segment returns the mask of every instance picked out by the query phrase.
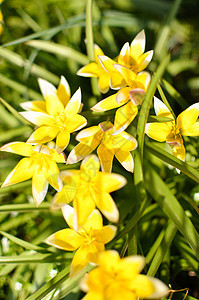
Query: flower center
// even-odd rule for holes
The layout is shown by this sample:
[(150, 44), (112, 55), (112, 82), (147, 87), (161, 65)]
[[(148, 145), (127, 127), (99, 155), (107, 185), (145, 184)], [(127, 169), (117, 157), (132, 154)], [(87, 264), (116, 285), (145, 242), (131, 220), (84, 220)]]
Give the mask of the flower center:
[(56, 126), (60, 128), (61, 131), (63, 131), (67, 130), (67, 126), (68, 118), (66, 116), (65, 112), (62, 112), (62, 113), (55, 115), (54, 118)]

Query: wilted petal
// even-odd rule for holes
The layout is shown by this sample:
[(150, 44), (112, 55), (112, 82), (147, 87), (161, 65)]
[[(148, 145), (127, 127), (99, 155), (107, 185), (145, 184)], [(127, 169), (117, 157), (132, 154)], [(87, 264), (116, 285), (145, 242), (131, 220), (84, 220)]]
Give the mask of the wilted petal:
[(134, 169), (134, 161), (132, 156), (130, 152), (128, 151), (124, 151), (120, 149), (118, 149), (115, 153), (115, 155), (118, 160), (126, 170), (133, 173)]
[(66, 106), (71, 96), (70, 88), (68, 83), (64, 76), (61, 76), (61, 78), (57, 91), (57, 95), (61, 102), (63, 103), (64, 107)]
[(107, 149), (105, 145), (101, 144), (100, 144), (97, 150), (97, 153), (101, 164), (101, 168), (103, 172), (111, 172), (112, 168), (113, 159), (114, 155), (114, 151), (110, 149)]
[(59, 128), (55, 127), (47, 126), (42, 126), (40, 127), (34, 131), (27, 141), (27, 143), (32, 144), (42, 144), (52, 140), (55, 138), (59, 131)]
[(30, 156), (34, 153), (34, 149), (32, 145), (29, 145), (23, 142), (12, 142), (7, 144), (6, 144), (0, 148), (1, 151), (4, 151), (13, 153), (25, 156)]
[(3, 187), (11, 185), (17, 183), (30, 179), (33, 175), (34, 169), (35, 168), (31, 167), (31, 160), (28, 158), (22, 158), (16, 166), (7, 177), (2, 186)]
[(121, 107), (116, 111), (114, 123), (115, 127), (115, 131), (114, 131), (113, 135), (120, 133), (126, 129), (134, 119), (136, 116), (138, 112), (138, 107), (134, 105), (130, 100), (128, 103)]
[(142, 54), (144, 53), (145, 47), (146, 38), (145, 37), (145, 33), (143, 29), (141, 32), (139, 32), (131, 43), (130, 48), (130, 54), (132, 57), (136, 57), (136, 58)]
[(70, 140), (70, 133), (69, 133), (66, 131), (60, 131), (57, 136), (56, 141), (56, 150), (59, 154), (60, 153), (67, 147)]
[(156, 140), (157, 141), (162, 142), (166, 141), (168, 135), (170, 134), (171, 130), (168, 124), (166, 123), (155, 122), (153, 123), (147, 123), (145, 129), (145, 133), (151, 138)]

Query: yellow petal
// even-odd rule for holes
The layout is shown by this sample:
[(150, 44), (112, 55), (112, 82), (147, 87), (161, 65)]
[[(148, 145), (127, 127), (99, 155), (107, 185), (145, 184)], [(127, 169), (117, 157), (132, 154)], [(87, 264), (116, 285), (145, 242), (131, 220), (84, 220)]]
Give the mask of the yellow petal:
[(31, 156), (34, 152), (33, 148), (34, 149), (32, 145), (29, 145), (23, 142), (13, 142), (6, 144), (0, 148), (1, 151), (4, 151), (13, 153), (25, 156)]
[(53, 234), (47, 238), (46, 243), (59, 249), (65, 250), (68, 251), (73, 251), (80, 247), (83, 243), (83, 238), (77, 233), (73, 230), (68, 228), (61, 230)]
[(104, 54), (100, 47), (96, 44), (94, 44), (94, 49), (95, 61), (98, 61), (98, 56), (100, 55), (104, 55)]
[[(189, 127), (193, 126), (196, 122), (198, 118), (199, 112), (197, 108), (195, 107), (191, 108), (190, 110), (190, 107), (184, 111), (177, 117), (177, 122), (176, 120), (177, 125), (176, 125), (179, 129), (182, 135), (184, 135), (184, 131), (186, 133), (187, 130), (189, 130)], [(197, 126), (196, 127), (197, 129)]]
[(120, 64), (127, 67), (130, 67), (129, 57), (130, 51), (129, 43), (127, 41), (123, 46), (118, 57), (118, 64)]
[(132, 156), (130, 152), (128, 151), (124, 151), (120, 149), (118, 149), (115, 153), (115, 155), (118, 160), (126, 170), (133, 173), (134, 169), (134, 161)]
[(87, 77), (98, 77), (104, 73), (106, 73), (106, 71), (102, 69), (102, 67), (97, 64), (98, 63), (92, 62), (87, 65), (81, 68), (77, 73), (77, 75)]
[(107, 93), (110, 87), (110, 74), (107, 72), (105, 70), (103, 74), (100, 74), (98, 81), (99, 90), (103, 93)]
[(134, 105), (130, 100), (128, 103), (121, 107), (116, 111), (115, 118), (114, 122), (115, 130), (113, 135), (120, 133), (126, 129), (134, 119), (136, 116), (138, 112), (138, 107)]
[(130, 94), (131, 88), (127, 87), (123, 87), (125, 88), (121, 88), (117, 93), (116, 96), (116, 100), (118, 104), (118, 106), (120, 106), (126, 103), (127, 103), (130, 98)]
[(118, 64), (114, 64), (114, 68), (119, 72), (120, 72), (126, 82), (128, 86), (133, 87), (135, 87), (134, 83), (136, 76), (136, 75), (133, 71), (128, 68), (124, 66), (122, 66)]
[(143, 298), (147, 298), (151, 296), (155, 291), (155, 288), (153, 284), (149, 279), (147, 276), (138, 274), (134, 279), (131, 285), (131, 289), (134, 290), (137, 296), (138, 297)]
[(32, 180), (32, 191), (33, 197), (35, 201), (38, 207), (45, 197), (48, 189), (48, 182), (46, 178), (46, 169), (39, 165), (35, 165), (35, 167)]
[(40, 88), (41, 91), (44, 98), (45, 99), (46, 99), (46, 95), (50, 93), (52, 94), (56, 93), (56, 88), (53, 86), (55, 85), (53, 85), (47, 81), (43, 79), (39, 78), (38, 81)]
[(76, 114), (77, 114), (80, 108), (81, 102), (81, 89), (79, 88), (74, 94), (71, 98), (67, 105), (66, 104), (65, 111), (66, 117), (71, 117)]
[(112, 285), (109, 285), (106, 290), (105, 292), (106, 298), (104, 299), (112, 299), (116, 300), (127, 299), (135, 300), (137, 299), (136, 294), (132, 291), (131, 291), (127, 288), (121, 285), (117, 285), (119, 284), (117, 282), (113, 282)]
[(174, 119), (171, 113), (168, 108), (161, 100), (154, 96), (154, 109), (157, 116), (167, 117), (172, 119), (173, 121)]
[(113, 159), (114, 155), (114, 151), (110, 149), (107, 149), (105, 145), (101, 143), (97, 150), (97, 152), (100, 162), (102, 171), (105, 172), (111, 172), (112, 168)]
[(141, 32), (137, 34), (133, 41), (131, 42), (130, 49), (130, 54), (131, 56), (136, 58), (142, 54), (144, 53), (145, 47), (145, 40), (146, 42), (145, 33), (143, 29)]
[(70, 277), (72, 277), (76, 275), (84, 269), (85, 267), (89, 262), (88, 258), (87, 257), (88, 254), (92, 249), (93, 251), (92, 246), (88, 245), (90, 246), (83, 246), (78, 249), (75, 254), (72, 261), (71, 266), (70, 273)]
[(144, 267), (145, 263), (145, 259), (142, 256), (136, 255), (132, 256), (129, 256), (124, 258), (120, 260), (120, 264), (119, 268), (122, 276), (127, 277), (129, 276), (126, 274), (131, 274), (132, 282), (134, 281), (136, 275), (140, 273)]
[[(99, 264), (103, 271), (105, 270), (108, 273), (112, 274), (112, 270), (114, 270), (114, 269), (120, 261), (120, 258), (118, 252), (114, 250), (109, 250), (100, 254), (99, 259)], [(93, 269), (92, 273), (94, 271)], [(104, 271), (103, 273), (105, 273)], [(89, 282), (88, 283), (89, 285)]]
[(127, 180), (121, 175), (113, 173), (109, 173), (99, 172), (98, 177), (96, 184), (102, 188), (102, 190), (108, 193), (110, 193), (117, 190), (121, 188), (125, 185), (127, 184)]
[(181, 129), (181, 134), (185, 136), (198, 136), (199, 134), (199, 122), (196, 122), (194, 125), (190, 126), (186, 129), (182, 128), (184, 129)]
[(166, 141), (168, 135), (170, 134), (171, 130), (168, 124), (166, 124), (171, 122), (159, 123), (161, 122), (155, 122), (153, 123), (148, 123), (146, 124), (145, 133), (151, 138), (156, 140), (160, 142), (162, 142)]
[[(88, 273), (86, 273), (83, 277), (80, 282), (80, 287), (85, 293), (89, 291), (92, 291), (98, 293), (96, 294), (100, 294), (104, 289), (104, 287), (102, 283), (104, 278), (104, 274), (103, 273), (98, 266), (97, 268), (95, 268)], [(101, 299), (104, 300), (104, 297)], [(92, 300), (95, 299), (94, 297)], [(102, 255), (101, 253), (100, 256)]]
[(139, 65), (137, 69), (137, 72), (140, 72), (146, 68), (150, 62), (153, 56), (153, 50), (152, 50), (150, 51), (149, 51), (140, 56), (138, 60), (138, 65)]
[(31, 165), (31, 160), (28, 158), (22, 158), (16, 166), (7, 177), (3, 184), (2, 183), (2, 187), (8, 186), (13, 184), (21, 182), (31, 178), (33, 175), (34, 169)]
[(127, 85), (127, 84), (121, 73), (116, 71), (112, 71), (114, 72), (111, 72), (110, 81), (110, 86), (112, 89), (116, 89), (116, 90), (123, 87)]
[(63, 216), (69, 227), (74, 230), (77, 231), (77, 218), (76, 213), (73, 207), (69, 205), (65, 205), (61, 208)]
[(172, 148), (173, 150), (173, 155), (179, 159), (183, 161), (185, 161), (185, 149), (183, 145), (182, 143), (182, 145), (178, 147), (174, 147)]
[(40, 127), (34, 131), (27, 141), (27, 143), (32, 144), (42, 144), (52, 140), (55, 138), (59, 131), (59, 128), (55, 127), (47, 126), (42, 126)]
[(53, 160), (57, 162), (58, 163), (65, 163), (65, 157), (64, 153), (60, 153), (60, 154), (55, 150), (54, 149), (50, 149), (50, 155), (52, 159)]
[(20, 112), (21, 115), (26, 119), (32, 123), (38, 126), (47, 125), (51, 125), (55, 122), (54, 121), (53, 117), (45, 113), (33, 111), (27, 111), (25, 112)]
[(21, 103), (20, 105), (24, 110), (28, 110), (40, 112), (47, 114), (46, 107), (46, 102), (44, 101), (37, 100), (35, 101), (30, 101)]
[(98, 157), (95, 155), (89, 155), (83, 160), (81, 165), (80, 170), (84, 173), (86, 180), (90, 180), (94, 177), (96, 176), (99, 171), (100, 167), (100, 163)]
[(83, 143), (79, 143), (76, 147), (75, 146), (68, 156), (67, 160), (67, 164), (71, 164), (76, 163), (80, 161), (91, 153), (96, 147), (92, 147), (88, 145)]
[(76, 140), (87, 144), (89, 143), (90, 144), (88, 145), (93, 144), (93, 139), (95, 139), (94, 137), (97, 135), (96, 139), (98, 139), (98, 134), (99, 134), (101, 130), (100, 130), (99, 126), (93, 126), (88, 128), (87, 128), (78, 133), (76, 137)]
[(151, 78), (150, 74), (147, 72), (143, 71), (139, 73), (138, 74), (135, 79), (132, 85), (133, 88), (139, 88), (145, 91), (146, 92), (148, 88)]
[(105, 244), (109, 242), (115, 237), (117, 229), (117, 227), (112, 225), (109, 225), (105, 226), (100, 230), (95, 233), (95, 237), (98, 242)]
[(95, 209), (94, 209), (87, 219), (85, 223), (83, 225), (78, 231), (80, 234), (83, 231), (88, 233), (94, 230), (101, 230), (103, 226), (103, 220), (101, 215), (99, 211)]
[(61, 76), (61, 78), (57, 91), (57, 95), (61, 102), (63, 103), (64, 107), (66, 106), (71, 96), (70, 88), (68, 83), (64, 76)]
[(110, 72), (108, 73), (113, 72), (115, 71), (115, 70), (113, 66), (113, 64), (117, 63), (116, 62), (108, 57), (109, 56), (101, 55), (103, 56), (98, 56), (98, 58), (101, 64), (105, 71)]
[(94, 300), (92, 299), (99, 300), (104, 300), (104, 295), (102, 294), (97, 293), (99, 292), (92, 291), (94, 292), (90, 292), (83, 297), (82, 300)]
[[(80, 188), (77, 191), (76, 196), (73, 202), (73, 206), (77, 214), (77, 220), (78, 226), (82, 226), (85, 223), (89, 216), (95, 208), (96, 205), (94, 199), (93, 195), (87, 190)], [(85, 208), (86, 206), (86, 210)]]
[(62, 181), (60, 175), (59, 169), (55, 161), (49, 161), (49, 165), (47, 170), (46, 171), (46, 178), (49, 183), (55, 190), (60, 191), (62, 191), (61, 190), (63, 186)]
[(151, 282), (152, 283), (155, 290), (154, 291), (151, 295), (146, 298), (150, 299), (155, 299), (162, 298), (168, 291), (169, 290), (167, 286), (161, 281), (159, 279), (148, 276), (147, 276), (148, 278)]
[(111, 196), (107, 193), (103, 193), (99, 195), (95, 195), (94, 194), (95, 198), (96, 205), (98, 208), (107, 219), (112, 222), (117, 223), (119, 219), (119, 213), (116, 205)]
[(60, 131), (57, 136), (56, 141), (56, 150), (59, 154), (60, 153), (68, 146), (70, 139), (70, 133), (69, 133), (66, 131)]
[(105, 111), (119, 107), (124, 103), (119, 104), (117, 103), (116, 98), (117, 94), (114, 94), (100, 101), (95, 105), (92, 108), (91, 106), (91, 110), (100, 112), (101, 111)]
[(119, 134), (114, 135), (113, 138), (113, 147), (116, 149), (120, 149), (124, 151), (131, 151), (136, 149), (137, 147), (137, 142), (135, 138), (126, 132), (124, 131)]
[(77, 130), (80, 130), (82, 127), (86, 126), (87, 122), (87, 120), (82, 116), (78, 114), (76, 114), (72, 116), (70, 117), (72, 118), (68, 118), (68, 122), (66, 127), (68, 132), (71, 133)]

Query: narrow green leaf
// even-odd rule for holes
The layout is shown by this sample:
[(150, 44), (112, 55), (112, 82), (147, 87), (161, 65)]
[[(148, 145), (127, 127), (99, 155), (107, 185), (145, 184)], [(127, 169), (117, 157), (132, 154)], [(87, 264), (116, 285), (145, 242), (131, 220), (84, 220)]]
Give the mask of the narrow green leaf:
[(41, 253), (37, 253), (31, 252), (30, 254), (26, 254), (15, 256), (0, 256), (0, 265), (11, 264), (18, 264), (37, 263), (53, 263), (60, 262), (65, 263), (68, 259), (70, 264), (70, 262), (72, 257), (72, 255), (71, 255), (67, 257), (64, 255), (59, 256), (56, 254), (48, 254), (50, 253), (45, 254)]
[(145, 149), (151, 153), (165, 162), (169, 164), (178, 169), (189, 177), (193, 180), (199, 183), (199, 173), (197, 170), (190, 166), (186, 163), (173, 156), (173, 155), (169, 153), (157, 146), (157, 143), (151, 142), (145, 142)]
[(24, 203), (20, 203), (22, 204), (12, 204), (2, 205), (0, 206), (0, 210), (1, 214), (3, 212), (7, 213), (12, 212), (25, 212), (42, 211), (49, 211), (50, 207), (50, 204), (48, 203), (41, 203), (39, 207), (38, 207), (34, 204)]
[(161, 243), (163, 238), (164, 238), (165, 233), (165, 229), (163, 229), (160, 233), (155, 241), (147, 254), (146, 259), (146, 264), (149, 264), (153, 258), (159, 247)]
[(146, 188), (156, 201), (168, 217), (172, 220), (175, 225), (185, 238), (190, 245), (194, 252), (197, 258), (199, 258), (199, 235), (191, 221), (187, 216), (185, 212), (180, 204), (176, 198), (172, 193), (168, 187), (157, 173), (153, 169), (149, 164), (145, 170), (145, 184)]
[(164, 79), (162, 79), (162, 83), (161, 81), (162, 86), (175, 101), (179, 104), (182, 109), (186, 109), (188, 105), (184, 98), (180, 95), (180, 94), (169, 82)]
[(21, 136), (20, 137), (24, 135), (25, 134), (29, 134), (29, 136), (32, 132), (32, 128), (28, 126), (22, 126), (24, 127), (20, 127), (13, 129), (5, 131), (7, 132), (2, 132), (0, 136), (0, 142), (4, 143), (7, 142), (11, 142), (9, 141), (14, 139), (13, 138), (17, 137)]
[(72, 59), (80, 64), (85, 65), (89, 63), (89, 60), (86, 55), (83, 54), (69, 47), (64, 46), (62, 45), (47, 41), (38, 40), (34, 40), (26, 43), (27, 45), (37, 49), (42, 50), (46, 52), (52, 53), (63, 57)]
[(27, 180), (27, 181), (11, 185), (12, 186), (8, 186), (6, 187), (0, 188), (0, 194), (9, 193), (14, 191), (14, 192), (18, 190), (25, 189), (23, 188), (30, 187), (32, 183), (32, 181), (31, 180)]

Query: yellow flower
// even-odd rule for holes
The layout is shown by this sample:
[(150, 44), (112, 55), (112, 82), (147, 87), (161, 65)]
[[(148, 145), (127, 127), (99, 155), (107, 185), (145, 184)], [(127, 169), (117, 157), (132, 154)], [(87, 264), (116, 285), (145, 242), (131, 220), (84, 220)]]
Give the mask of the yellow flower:
[(0, 148), (1, 151), (5, 151), (15, 153), (20, 155), (27, 156), (25, 158), (21, 159), (17, 165), (8, 176), (4, 182), (2, 186), (3, 187), (7, 186), (24, 181), (32, 177), (32, 190), (33, 196), (37, 206), (42, 202), (46, 195), (48, 187), (48, 182), (54, 188), (58, 191), (62, 189), (62, 183), (61, 179), (59, 175), (59, 170), (56, 162), (60, 163), (64, 163), (65, 159), (63, 154), (59, 154), (54, 150), (46, 146), (42, 145), (32, 146), (27, 144), (23, 142), (13, 142), (5, 145)]
[(67, 162), (69, 164), (75, 163), (81, 160), (88, 155), (97, 147), (97, 152), (101, 165), (102, 171), (107, 172), (111, 172), (112, 168), (113, 158), (115, 156), (125, 169), (130, 172), (133, 172), (134, 168), (134, 163), (133, 158), (130, 152), (131, 151), (137, 148), (137, 142), (135, 138), (126, 132), (122, 132), (118, 134), (115, 133), (115, 126), (110, 122), (106, 121), (101, 123), (97, 126), (93, 126), (85, 129), (80, 132), (75, 138), (80, 142), (70, 153), (68, 157)]
[(113, 60), (106, 56), (104, 54), (100, 48), (95, 44), (95, 61), (80, 69), (77, 73), (79, 75), (89, 77), (99, 77), (99, 82), (98, 80), (99, 87), (102, 93), (106, 93), (109, 89), (109, 85), (113, 89), (118, 89), (127, 85), (127, 83), (125, 79), (122, 75), (115, 67), (116, 63), (129, 69), (136, 74), (146, 68), (150, 62), (152, 58), (153, 54), (153, 50), (144, 53), (145, 47), (145, 34), (143, 29), (133, 40), (130, 46), (128, 42), (124, 44), (116, 60)]
[(105, 251), (105, 244), (111, 241), (114, 237), (116, 233), (116, 227), (112, 225), (104, 226), (103, 228), (103, 222), (102, 217), (98, 210), (94, 210), (83, 225), (79, 228), (76, 228), (76, 217), (74, 209), (67, 205), (61, 209), (62, 210), (64, 217), (70, 228), (63, 229), (55, 233), (48, 237), (46, 241), (48, 244), (60, 249), (68, 251), (73, 251), (77, 250), (73, 258), (71, 266), (70, 277), (76, 274), (83, 269), (89, 262), (96, 263), (98, 262), (99, 253)]
[(115, 133), (118, 133), (126, 129), (136, 116), (138, 112), (138, 105), (142, 103), (149, 85), (151, 77), (149, 73), (144, 71), (137, 74), (127, 68), (117, 64), (113, 66), (120, 72), (127, 82), (127, 86), (122, 88), (116, 93), (102, 100), (92, 107), (91, 110), (99, 112), (106, 111), (111, 109), (118, 108), (116, 112), (115, 119)]
[(184, 148), (182, 136), (199, 136), (199, 122), (197, 122), (198, 117), (199, 113), (199, 103), (195, 103), (189, 107), (178, 116), (176, 121), (173, 116), (165, 104), (160, 100), (156, 97), (154, 97), (154, 109), (157, 116), (166, 117), (170, 118), (171, 120), (170, 122), (166, 122), (162, 123), (158, 122), (151, 123), (147, 123), (145, 131), (148, 136), (160, 142), (166, 141), (173, 149), (173, 155), (180, 159), (184, 161), (185, 159), (185, 148)]
[(117, 207), (114, 202), (110, 194), (110, 193), (123, 187), (126, 183), (126, 179), (122, 176), (118, 174), (110, 173), (99, 172), (100, 166), (99, 160), (96, 155), (90, 155), (83, 160), (81, 165), (80, 170), (71, 170), (65, 171), (61, 173), (63, 180), (66, 184), (60, 192), (56, 194), (54, 199), (53, 206), (62, 206), (69, 203), (73, 200), (73, 206), (77, 214), (77, 220), (80, 225), (84, 223), (92, 211), (97, 207), (103, 214), (106, 218), (112, 222), (117, 222), (119, 218), (119, 213)]
[(22, 107), (29, 111), (21, 112), (22, 116), (31, 122), (39, 127), (30, 137), (27, 142), (31, 144), (40, 144), (45, 143), (52, 140), (56, 137), (56, 150), (60, 153), (66, 148), (69, 142), (70, 138), (70, 133), (78, 130), (85, 126), (87, 123), (86, 119), (82, 116), (78, 114), (81, 106), (81, 92), (80, 87), (76, 92), (70, 99), (70, 89), (66, 80), (62, 75), (60, 83), (57, 90), (53, 85), (43, 79), (39, 79), (39, 84), (45, 101), (35, 101), (23, 103)]
[(161, 298), (168, 290), (167, 286), (159, 280), (145, 275), (139, 274), (144, 266), (144, 258), (140, 256), (131, 256), (121, 259), (116, 251), (112, 250), (103, 252), (99, 256), (99, 266), (94, 269), (84, 276), (80, 283), (80, 287), (87, 295), (81, 300), (119, 300), (123, 299), (127, 300), (135, 300), (141, 298), (149, 298), (153, 299), (157, 298)]

